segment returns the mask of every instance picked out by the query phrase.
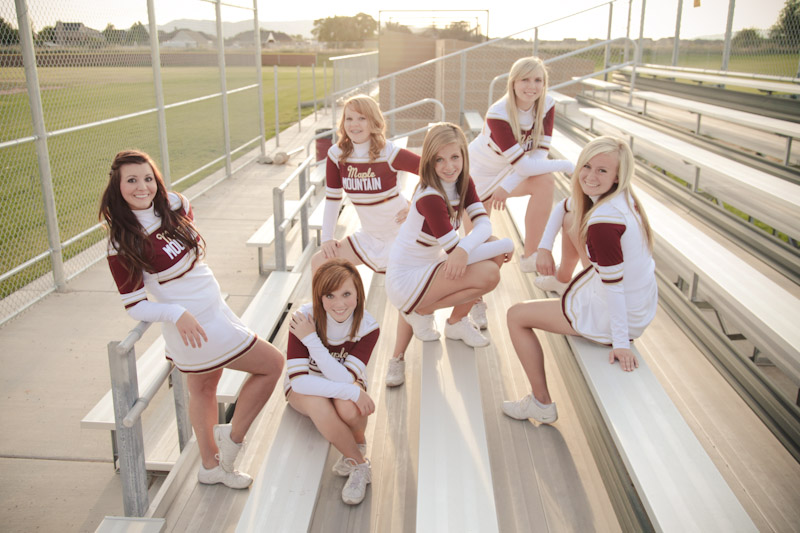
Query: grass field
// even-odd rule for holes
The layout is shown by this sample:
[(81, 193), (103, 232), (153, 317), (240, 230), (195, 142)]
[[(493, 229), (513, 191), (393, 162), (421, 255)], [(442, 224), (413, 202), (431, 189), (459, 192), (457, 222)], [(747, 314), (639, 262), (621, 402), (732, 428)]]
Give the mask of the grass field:
[[(157, 131), (157, 115), (150, 114), (47, 139), (60, 236), (62, 242), (96, 224), (99, 197), (106, 183), (109, 164), (115, 153), (124, 148), (138, 148), (149, 152), (160, 165), (161, 161)], [(155, 100), (151, 69), (147, 67), (123, 68), (39, 68), (39, 75), (46, 129), (50, 132), (154, 108)], [(38, 166), (34, 143), (29, 142), (0, 150), (0, 274), (49, 249), (46, 230)], [(224, 154), (221, 98), (217, 97), (167, 110), (166, 117), (171, 174), (173, 182)], [(0, 143), (32, 135), (33, 129), (22, 69), (7, 68), (0, 75)], [(215, 67), (164, 67), (162, 71), (165, 103), (169, 104), (220, 92), (218, 72)], [(251, 89), (228, 96), (230, 147), (234, 149), (259, 135), (257, 89)], [(278, 68), (280, 128), (284, 128), (297, 120), (297, 67)], [(275, 135), (273, 68), (265, 67), (263, 71), (265, 125), (267, 139)], [(4, 297), (50, 269), (49, 259), (0, 284), (0, 297)], [(228, 91), (256, 83), (254, 67), (228, 67), (225, 72)], [(311, 68), (301, 68), (301, 101), (314, 100)], [(103, 236), (99, 235), (82, 240), (63, 252), (66, 260)], [(222, 162), (174, 187), (181, 191), (223, 166)], [(316, 98), (323, 98), (322, 69), (318, 69)], [(304, 115), (313, 110), (306, 107)], [(328, 87), (332, 84), (330, 71)]]

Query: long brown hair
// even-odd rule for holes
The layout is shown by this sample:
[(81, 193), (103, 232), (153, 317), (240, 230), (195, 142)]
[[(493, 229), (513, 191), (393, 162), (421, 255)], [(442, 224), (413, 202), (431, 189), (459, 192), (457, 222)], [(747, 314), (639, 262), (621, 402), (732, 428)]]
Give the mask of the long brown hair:
[[(442, 122), (432, 126), (428, 131), (423, 142), (419, 173), (420, 179), (418, 187), (432, 187), (444, 198), (451, 219), (460, 220), (465, 206), (469, 183), (469, 168), (468, 145), (463, 132), (459, 126), (448, 122)], [(463, 163), (462, 170), (457, 179), (456, 187), (459, 197), (459, 202), (455, 211), (451, 205), (447, 195), (435, 170), (435, 160), (438, 152), (444, 147), (455, 142), (460, 148)]]
[[(645, 210), (633, 191), (632, 183), (635, 171), (635, 162), (633, 154), (627, 143), (622, 139), (611, 136), (602, 136), (594, 139), (585, 145), (578, 158), (577, 164), (572, 179), (572, 200), (575, 213), (572, 230), (579, 236), (579, 242), (585, 246), (588, 229), (588, 222), (591, 215), (599, 206), (622, 194), (626, 195), (626, 200), (633, 211), (639, 214), (640, 224), (644, 238), (651, 253), (653, 252), (654, 242), (653, 233)], [(613, 154), (618, 155), (617, 182), (613, 184), (611, 188), (593, 203), (591, 198), (584, 193), (580, 185), (580, 172), (587, 162), (598, 154)]]
[(147, 259), (150, 244), (144, 229), (122, 195), (121, 190), (122, 167), (127, 164), (147, 164), (151, 167), (157, 188), (153, 201), (154, 213), (161, 218), (162, 224), (161, 228), (167, 236), (178, 241), (198, 256), (202, 256), (206, 244), (195, 228), (191, 220), (179, 210), (175, 211), (170, 209), (169, 200), (163, 178), (157, 166), (147, 153), (136, 150), (124, 150), (114, 156), (109, 174), (109, 182), (101, 198), (99, 213), (100, 220), (105, 222), (108, 231), (110, 243), (117, 251), (120, 257), (127, 263), (134, 282), (141, 280), (142, 271), (153, 271), (153, 267)]
[(349, 335), (351, 340), (356, 338), (364, 315), (365, 293), (362, 281), (356, 268), (349, 260), (342, 258), (334, 258), (322, 264), (314, 274), (312, 280), (312, 288), (313, 310), (316, 332), (323, 344), (327, 346), (327, 316), (322, 303), (324, 297), (341, 288), (348, 279), (352, 279), (356, 292), (357, 301), (353, 316), (352, 328)]
[(363, 95), (357, 95), (347, 100), (344, 104), (342, 114), (339, 121), (337, 132), (339, 139), (336, 143), (342, 151), (341, 161), (346, 161), (348, 157), (352, 154), (354, 147), (352, 142), (348, 136), (345, 129), (345, 112), (348, 107), (354, 111), (366, 117), (370, 128), (370, 148), (369, 153), (370, 161), (376, 160), (379, 156), (386, 143), (385, 133), (386, 125), (384, 118), (377, 103), (371, 97)]

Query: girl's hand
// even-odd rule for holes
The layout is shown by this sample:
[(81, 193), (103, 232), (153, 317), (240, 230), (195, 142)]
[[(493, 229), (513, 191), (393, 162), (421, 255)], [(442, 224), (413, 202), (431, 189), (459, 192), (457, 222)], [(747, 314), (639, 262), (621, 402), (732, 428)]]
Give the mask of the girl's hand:
[(207, 336), (204, 330), (197, 320), (189, 311), (185, 311), (181, 316), (176, 323), (177, 328), (185, 345), (194, 348), (200, 348), (202, 344), (202, 341), (208, 342)]
[(315, 324), (303, 313), (297, 310), (292, 316), (290, 321), (289, 328), (290, 332), (294, 334), (300, 340), (312, 333), (316, 332)]
[(334, 239), (323, 242), (321, 245), (321, 249), (326, 259), (331, 259), (339, 256), (339, 251), (340, 243)]
[(510, 195), (506, 190), (501, 187), (498, 187), (488, 201), (489, 205), (492, 209), (497, 209), (504, 210), (506, 203), (505, 203), (507, 199)]
[(468, 257), (466, 250), (457, 246), (448, 256), (443, 266), (445, 278), (455, 280), (460, 279), (464, 274), (466, 270)]
[(540, 247), (537, 251), (536, 270), (542, 275), (555, 275), (556, 272), (554, 260), (551, 251)]
[(406, 219), (408, 215), (409, 211), (409, 207), (407, 207), (397, 212), (395, 216), (394, 220), (396, 224), (401, 225)]
[(375, 411), (375, 406), (374, 402), (368, 394), (362, 389), (360, 392), (358, 400), (355, 402), (357, 407), (359, 411), (362, 416), (367, 416), (371, 414)]
[(639, 366), (635, 355), (631, 349), (618, 348), (616, 349), (612, 349), (609, 356), (609, 363), (613, 364), (615, 359), (619, 360), (622, 369), (627, 372), (631, 372)]

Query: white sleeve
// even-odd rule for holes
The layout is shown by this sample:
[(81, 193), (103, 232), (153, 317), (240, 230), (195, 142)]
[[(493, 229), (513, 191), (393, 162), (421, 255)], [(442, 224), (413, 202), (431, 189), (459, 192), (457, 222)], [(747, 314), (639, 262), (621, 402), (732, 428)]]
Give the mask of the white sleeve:
[(492, 225), (489, 216), (480, 216), (476, 218), (473, 228), (470, 233), (461, 239), (460, 240), (457, 246), (463, 248), (469, 254), (479, 245), (485, 242), (492, 234)]
[(186, 310), (183, 306), (176, 304), (170, 304), (153, 302), (148, 300), (142, 300), (127, 309), (127, 313), (135, 320), (149, 322), (167, 322), (176, 323)]
[(309, 375), (302, 375), (291, 380), (291, 386), (292, 390), (301, 394), (329, 398), (336, 398), (346, 400), (357, 401), (360, 394), (361, 388), (357, 385), (353, 383), (340, 383), (332, 381), (322, 377)]
[(567, 160), (549, 159), (534, 155), (525, 155), (518, 160), (513, 166), (515, 171), (511, 173), (508, 177), (504, 179), (500, 186), (508, 192), (512, 192), (525, 178), (532, 176), (536, 176), (552, 172), (562, 172), (571, 173), (575, 170), (573, 163)]
[(339, 210), (342, 200), (340, 199), (334, 200), (325, 198), (321, 235), (321, 242), (326, 242), (333, 239), (338, 218)]
[(469, 254), (467, 265), (472, 264), (484, 260), (493, 258), (506, 253), (511, 253), (514, 249), (514, 245), (510, 238), (505, 238), (497, 240), (481, 243)]
[(608, 306), (609, 319), (611, 328), (612, 346), (614, 349), (621, 348), (630, 349), (630, 343), (627, 318), (627, 308), (623, 282), (610, 284), (600, 283), (606, 289), (606, 299)]
[(552, 251), (556, 237), (563, 224), (564, 218), (566, 214), (566, 204), (569, 198), (567, 198), (555, 205), (551, 213), (539, 244), (538, 248), (546, 249)]
[(307, 347), (310, 356), (314, 361), (319, 369), (329, 381), (342, 383), (354, 383), (354, 378), (344, 365), (340, 364), (330, 353), (320, 340), (316, 332), (312, 332), (300, 341)]

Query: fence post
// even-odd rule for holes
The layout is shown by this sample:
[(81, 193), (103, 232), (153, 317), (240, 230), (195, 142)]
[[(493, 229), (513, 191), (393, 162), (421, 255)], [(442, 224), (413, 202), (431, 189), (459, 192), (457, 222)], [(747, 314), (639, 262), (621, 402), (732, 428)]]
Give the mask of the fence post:
[(139, 391), (134, 346), (122, 354), (116, 349), (120, 342), (109, 342), (108, 353), (115, 418), (115, 430), (117, 446), (119, 453), (119, 467), (122, 484), (124, 512), (126, 516), (143, 517), (148, 507), (147, 479), (141, 418), (137, 418), (135, 424), (129, 428), (124, 426), (123, 419), (137, 400)]
[[(390, 83), (390, 109), (396, 108), (396, 76), (392, 76)], [(396, 130), (395, 113), (390, 116), (390, 136), (394, 137)]]
[(285, 216), (284, 211), (284, 191), (279, 187), (273, 188), (273, 213), (275, 240), (275, 270), (280, 271), (286, 271), (286, 250), (285, 233), (281, 227)]
[(168, 141), (166, 125), (165, 106), (161, 73), (160, 66), (160, 53), (158, 37), (158, 30), (154, 6), (154, 0), (147, 0), (151, 61), (156, 101), (159, 143), (161, 155), (161, 172), (167, 189), (171, 189), (171, 176), (168, 146)]
[(175, 410), (179, 441), (179, 447), (181, 452), (192, 437), (192, 428), (188, 413), (189, 398), (185, 375), (174, 365), (171, 374)]
[[(613, 11), (613, 2), (609, 2), (609, 16), (608, 21), (607, 40), (610, 41), (612, 33)], [(606, 44), (605, 49), (604, 66), (604, 70), (609, 68), (610, 58), (610, 44)], [(609, 74), (607, 72), (604, 76), (604, 80), (608, 81)]]
[(539, 39), (538, 35), (539, 29), (537, 26), (534, 30), (534, 41), (533, 52), (533, 56), (538, 56), (538, 51)]
[(721, 70), (723, 71), (727, 71), (729, 66), (730, 52), (732, 37), (732, 26), (735, 7), (735, 0), (729, 0), (729, 4), (726, 28), (725, 38)]
[(673, 47), (672, 62), (671, 61), (672, 66), (677, 66), (678, 62), (679, 53), (680, 31), (682, 14), (682, 10), (683, 0), (678, 0), (675, 35)]
[(45, 214), (46, 223), (55, 288), (60, 292), (66, 289), (66, 283), (61, 244), (54, 194), (45, 125), (31, 25), (26, 0), (15, 0), (17, 13), (20, 43), (22, 50), (26, 82), (28, 89), (28, 95), (32, 118), (34, 134), (36, 138), (35, 143)]
[[(302, 205), (300, 214), (301, 220), (301, 229), (302, 249), (305, 251), (309, 243), (309, 232), (308, 209), (308, 202), (306, 202)], [(303, 198), (309, 186), (309, 170), (310, 164), (306, 164), (300, 173), (298, 181), (299, 191), (299, 197)]]
[(459, 100), (459, 113), (458, 118), (453, 122), (461, 123), (461, 117), (463, 117), (465, 112), (466, 84), (466, 74), (467, 62), (465, 53), (461, 53), (460, 60), (460, 77)]
[(316, 61), (312, 65), (312, 83), (313, 99), (314, 113), (314, 117), (315, 123), (317, 120), (317, 107), (316, 84)]
[(224, 143), (225, 157), (226, 177), (230, 177), (232, 173), (229, 123), (226, 79), (224, 38), (222, 29), (221, 6), (220, 0), (215, 0), (216, 27), (218, 43), (218, 62), (220, 77)]
[(300, 66), (298, 65), (296, 66), (297, 78), (297, 100), (298, 122), (298, 131), (301, 131), (301, 123), (302, 119), (301, 108), (301, 97), (300, 93), (301, 89), (300, 72)]
[(279, 113), (278, 90), (278, 69), (277, 65), (273, 65), (274, 93), (274, 102), (275, 124), (275, 148), (279, 147), (279, 136), (280, 126)]
[(260, 148), (262, 161), (266, 155), (265, 122), (264, 116), (263, 87), (262, 59), (262, 55), (260, 35), (260, 30), (258, 18), (257, 0), (253, 0), (253, 9), (255, 56), (257, 81), (258, 87), (257, 91), (258, 101), (258, 110), (260, 134)]
[[(626, 38), (630, 40), (630, 28), (631, 22), (632, 4), (633, 0), (629, 0), (627, 19), (626, 34)], [(629, 41), (626, 39), (624, 53), (624, 59), (623, 57), (624, 62), (628, 62), (629, 58)]]
[(323, 61), (323, 73), (324, 95), (324, 100), (326, 108), (329, 105), (328, 102), (327, 75), (327, 61)]

